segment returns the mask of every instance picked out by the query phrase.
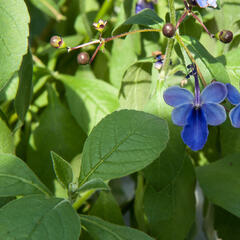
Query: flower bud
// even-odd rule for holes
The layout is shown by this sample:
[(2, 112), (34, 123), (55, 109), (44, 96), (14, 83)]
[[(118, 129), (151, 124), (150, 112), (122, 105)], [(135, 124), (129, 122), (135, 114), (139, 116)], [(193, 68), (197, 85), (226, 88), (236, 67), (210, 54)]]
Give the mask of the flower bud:
[(170, 23), (166, 23), (163, 27), (162, 32), (166, 38), (167, 37), (170, 38), (174, 36), (176, 30), (174, 25)]
[(66, 48), (66, 45), (62, 38), (63, 37), (57, 36), (52, 36), (50, 40), (50, 43), (52, 47), (57, 48)]
[(88, 64), (90, 59), (89, 54), (86, 52), (82, 52), (78, 54), (77, 59), (78, 63), (82, 65)]
[(223, 30), (219, 32), (214, 36), (222, 42), (225, 43), (230, 43), (232, 41), (233, 37), (233, 33), (231, 31), (227, 30)]

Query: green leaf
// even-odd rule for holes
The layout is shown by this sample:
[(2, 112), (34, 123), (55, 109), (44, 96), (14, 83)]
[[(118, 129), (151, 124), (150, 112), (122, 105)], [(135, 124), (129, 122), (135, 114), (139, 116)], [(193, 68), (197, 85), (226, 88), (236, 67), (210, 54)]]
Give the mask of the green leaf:
[(19, 84), (17, 94), (15, 100), (15, 108), (18, 115), (21, 121), (23, 122), (29, 106), (30, 104), (33, 89), (32, 84), (33, 67), (32, 56), (30, 49), (29, 49), (28, 53), (24, 56), (20, 70), (18, 74), (19, 74)]
[(64, 199), (54, 198), (47, 198), (43, 196), (29, 196), (12, 201), (3, 207), (0, 211), (0, 234), (2, 239), (42, 239), (55, 240), (59, 239), (64, 240), (78, 240), (80, 235), (80, 230), (81, 226), (79, 217), (68, 201)]
[(237, 239), (240, 235), (240, 231), (239, 227), (240, 223), (240, 218), (233, 215), (223, 209), (219, 207), (215, 206), (214, 209), (214, 215), (215, 221), (214, 223), (215, 229), (217, 232), (219, 238), (224, 239), (228, 239), (232, 240)]
[(83, 128), (86, 133), (89, 133), (96, 124), (105, 116), (118, 108), (119, 104), (117, 94), (117, 90), (109, 84), (100, 80), (94, 79), (81, 79), (68, 75), (58, 75), (57, 79), (62, 81), (65, 85), (66, 89), (66, 95), (69, 107), (71, 112), (80, 126)]
[(228, 155), (229, 153), (233, 153), (240, 152), (240, 129), (232, 127), (231, 123), (229, 119), (228, 119), (220, 126), (220, 130), (221, 138), (220, 136), (221, 150), (221, 156), (224, 157)]
[(58, 5), (56, 4), (54, 0), (31, 0), (32, 4), (33, 4), (42, 11), (49, 16), (56, 19), (58, 21), (64, 20), (67, 18), (60, 13)]
[[(177, 156), (179, 157), (171, 158), (161, 157), (150, 166), (150, 170), (152, 170), (152, 178), (156, 178), (154, 182), (150, 179), (144, 193), (144, 210), (149, 224), (149, 228), (153, 236), (158, 239), (171, 240), (180, 240), (185, 239), (195, 219), (195, 199), (194, 195), (195, 185), (195, 178), (192, 164), (190, 160), (182, 155)], [(158, 180), (158, 186), (156, 184)]]
[(0, 91), (3, 87), (13, 75), (20, 67), (23, 55), (27, 53), (29, 29), (28, 24), (30, 20), (26, 5), (24, 1), (7, 0), (9, 1), (1, 1), (0, 6), (0, 21), (2, 25), (0, 32), (0, 37), (1, 41), (0, 48), (0, 63), (1, 67), (0, 72)]
[(230, 80), (228, 74), (224, 65), (209, 53), (201, 43), (197, 40), (193, 38), (186, 36), (185, 36), (181, 38), (192, 54), (197, 63), (200, 70), (204, 77), (206, 82), (209, 84), (214, 79), (221, 82), (226, 83), (230, 82)]
[(128, 18), (126, 21), (119, 26), (114, 29), (113, 34), (114, 35), (116, 35), (124, 32), (128, 32), (132, 25), (135, 24), (136, 24), (148, 27), (159, 29), (160, 32), (164, 22), (159, 16), (158, 16), (156, 12), (150, 9), (144, 9), (144, 10), (137, 14)]
[(91, 209), (89, 213), (89, 215), (96, 216), (106, 221), (117, 224), (124, 225), (123, 217), (121, 211), (121, 210), (116, 200), (112, 194), (111, 192), (102, 192), (104, 191), (100, 192), (99, 196), (97, 200)]
[(40, 194), (50, 195), (51, 194), (47, 188), (41, 182), (29, 167), (20, 159), (13, 155), (7, 154), (0, 154), (0, 196), (5, 197), (21, 195)]
[(78, 154), (82, 152), (83, 146), (86, 136), (83, 131), (79, 126), (66, 107), (62, 105), (55, 92), (52, 88), (49, 88), (48, 95), (48, 100), (49, 104), (39, 116), (39, 121), (37, 126), (32, 132), (30, 138), (30, 143), (27, 150), (27, 162), (30, 167), (34, 170), (44, 183), (51, 189), (53, 189), (53, 180), (55, 176), (52, 166), (52, 162), (50, 154), (51, 151), (57, 152), (61, 156), (66, 160), (70, 161)]
[(151, 63), (141, 62), (143, 63), (137, 63), (133, 65), (127, 70), (123, 79), (121, 88), (120, 93), (120, 104), (122, 108), (126, 108), (138, 110), (143, 110), (145, 105), (148, 100), (150, 96), (151, 77), (151, 73), (152, 65)]
[(0, 153), (13, 153), (15, 152), (14, 139), (12, 133), (9, 129), (4, 121), (0, 118), (0, 149)]
[(137, 61), (137, 55), (139, 39), (137, 39), (138, 35), (131, 35), (123, 39), (118, 39), (114, 40), (112, 49), (112, 53), (111, 57), (109, 61), (110, 81), (112, 85), (119, 89), (120, 89), (122, 80), (123, 77), (125, 72), (132, 64), (133, 63)]
[(239, 56), (240, 52), (240, 49), (239, 48), (228, 52), (223, 56), (226, 63), (226, 68), (230, 79), (230, 83), (236, 87), (238, 89), (240, 89), (239, 83), (240, 75), (240, 60)]
[(225, 209), (236, 216), (240, 217), (240, 211), (239, 207), (240, 195), (239, 189), (240, 185), (240, 180), (239, 176), (240, 168), (240, 161), (239, 163), (240, 154), (235, 154), (229, 155), (222, 159), (203, 167), (198, 167), (196, 170), (197, 178), (203, 191), (205, 196), (212, 202), (217, 205)]
[[(140, 35), (138, 34), (132, 34), (123, 39), (115, 39), (113, 42), (111, 58), (109, 60), (109, 75), (111, 84), (119, 89), (120, 89), (123, 76), (128, 67), (130, 67), (133, 63), (137, 61), (137, 56), (140, 55), (141, 44), (140, 39)], [(135, 0), (134, 1), (128, 2), (122, 2), (120, 11), (119, 12), (116, 25), (117, 24), (121, 24), (124, 20), (125, 22), (126, 18), (131, 14), (126, 12), (130, 4), (131, 6)], [(127, 29), (130, 25), (126, 25)]]
[(95, 240), (130, 240), (134, 239), (143, 240), (153, 240), (153, 238), (152, 238), (146, 234), (138, 230), (129, 227), (121, 226), (109, 223), (99, 218), (92, 216), (90, 216), (80, 215), (81, 219), (82, 225), (87, 228), (88, 232), (93, 238)]
[(80, 175), (80, 184), (84, 184), (87, 180), (95, 178), (100, 178), (104, 180), (125, 176), (144, 168), (158, 157), (165, 147), (168, 140), (168, 128), (165, 121), (153, 115), (143, 112), (132, 110), (122, 110), (113, 113), (104, 118), (92, 131), (90, 135), (87, 139), (84, 145), (81, 168)]
[(110, 190), (110, 189), (107, 183), (106, 183), (101, 179), (98, 178), (90, 180), (85, 183), (79, 188), (76, 190), (79, 192), (83, 192), (89, 190), (95, 189), (96, 190)]
[(52, 151), (51, 153), (51, 157), (53, 162), (54, 171), (56, 175), (57, 179), (60, 183), (61, 185), (67, 189), (68, 189), (69, 184), (72, 183), (73, 179), (73, 173), (71, 165), (65, 160), (57, 154), (56, 153)]

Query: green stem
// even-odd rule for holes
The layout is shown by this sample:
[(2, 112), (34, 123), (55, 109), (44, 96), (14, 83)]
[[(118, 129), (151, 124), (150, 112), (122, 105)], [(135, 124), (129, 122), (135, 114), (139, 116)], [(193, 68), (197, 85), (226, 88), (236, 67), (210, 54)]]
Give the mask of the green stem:
[(86, 201), (95, 191), (96, 190), (89, 190), (82, 194), (81, 198), (80, 198), (72, 205), (75, 210), (79, 209)]
[[(171, 55), (173, 50), (174, 44), (175, 39), (173, 38), (169, 39), (168, 40), (168, 41), (163, 66), (161, 69), (160, 76), (160, 81), (163, 80), (165, 80), (169, 69)], [(170, 13), (169, 11), (170, 17), (170, 23), (172, 23), (175, 27), (176, 25), (176, 18), (175, 13), (174, 0), (168, 0), (168, 2)]]
[(98, 12), (97, 16), (95, 18), (94, 22), (98, 22), (98, 20), (102, 18), (109, 10), (112, 6), (113, 2), (113, 0), (105, 0), (103, 4)]
[(204, 87), (207, 85), (206, 81), (205, 81), (203, 76), (195, 60), (190, 51), (187, 47), (182, 40), (183, 39), (179, 36), (181, 35), (176, 34), (175, 37), (181, 47), (183, 47), (185, 51), (191, 60), (196, 66), (198, 74)]

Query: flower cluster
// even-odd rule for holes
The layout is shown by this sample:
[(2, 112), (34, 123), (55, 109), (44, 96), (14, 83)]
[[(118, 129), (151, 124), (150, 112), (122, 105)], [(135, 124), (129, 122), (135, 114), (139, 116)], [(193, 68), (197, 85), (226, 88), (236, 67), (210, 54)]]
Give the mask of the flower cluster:
[(230, 84), (225, 84), (218, 82), (214, 82), (209, 85), (200, 93), (199, 83), (196, 68), (195, 66), (194, 69), (191, 73), (195, 79), (195, 95), (186, 89), (175, 86), (169, 88), (164, 92), (163, 97), (167, 104), (174, 107), (172, 114), (172, 119), (173, 123), (183, 128), (181, 136), (185, 144), (195, 151), (202, 149), (207, 141), (208, 133), (208, 125), (215, 126), (222, 124), (226, 119), (226, 112), (224, 107), (220, 104), (226, 97), (232, 104), (237, 105), (230, 112), (229, 116), (232, 124), (235, 127), (240, 128), (240, 94), (235, 87)]

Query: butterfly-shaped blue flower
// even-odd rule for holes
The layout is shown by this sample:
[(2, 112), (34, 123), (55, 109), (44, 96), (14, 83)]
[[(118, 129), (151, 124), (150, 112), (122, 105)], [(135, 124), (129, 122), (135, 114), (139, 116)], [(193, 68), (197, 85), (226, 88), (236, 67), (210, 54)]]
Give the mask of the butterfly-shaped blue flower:
[[(216, 126), (222, 123), (226, 120), (226, 114), (225, 110), (223, 106), (219, 104), (226, 98), (227, 94), (227, 88), (223, 83), (217, 82), (212, 83), (203, 90), (201, 94), (200, 93), (199, 85), (195, 82), (195, 96), (189, 91), (183, 88), (176, 86), (170, 87), (164, 92), (163, 97), (166, 103), (171, 106), (175, 107), (172, 112), (172, 119), (173, 123), (179, 126), (182, 126), (183, 128), (181, 136), (185, 144), (189, 146), (192, 150), (196, 151), (202, 149), (205, 144), (207, 140), (208, 134), (208, 125)], [(196, 75), (195, 81), (197, 77)]]
[(230, 84), (226, 84), (228, 92), (227, 98), (231, 104), (236, 105), (236, 107), (235, 107), (230, 111), (229, 116), (231, 123), (233, 127), (240, 128), (240, 94), (238, 90), (232, 85)]
[(198, 6), (202, 8), (211, 7), (215, 8), (217, 7), (217, 3), (215, 2), (218, 0), (194, 0), (198, 5)]

